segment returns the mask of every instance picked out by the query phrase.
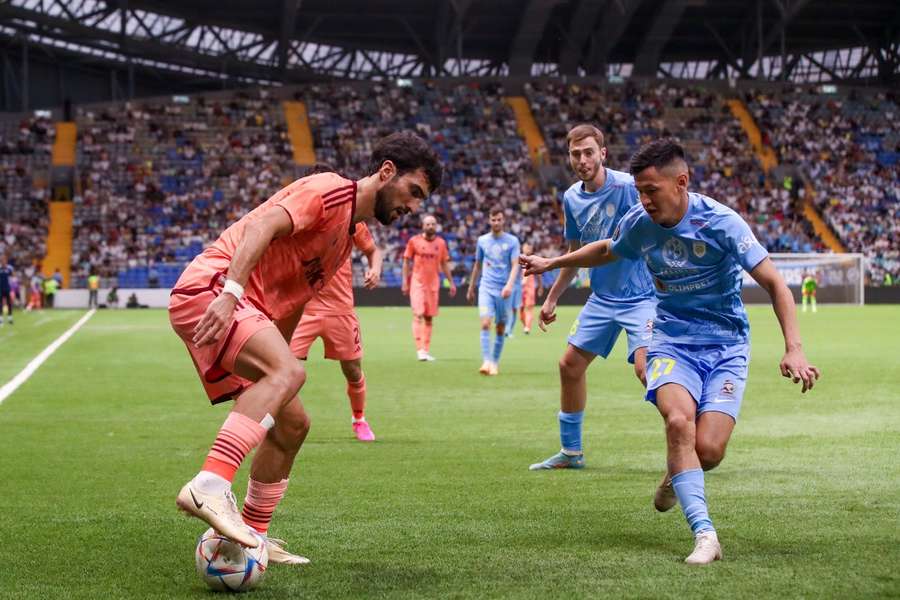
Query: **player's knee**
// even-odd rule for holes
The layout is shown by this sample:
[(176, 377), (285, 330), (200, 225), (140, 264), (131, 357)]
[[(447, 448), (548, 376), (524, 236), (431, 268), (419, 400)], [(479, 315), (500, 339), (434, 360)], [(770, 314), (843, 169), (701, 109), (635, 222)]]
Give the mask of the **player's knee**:
[(559, 369), (560, 375), (563, 380), (578, 380), (583, 376), (585, 371), (581, 364), (572, 360), (565, 354), (559, 361)]
[(311, 419), (305, 411), (282, 416), (276, 420), (276, 443), (286, 451), (297, 451), (300, 447), (305, 439), (311, 427)]
[(425, 316), (423, 317), (425, 322), (430, 324), (431, 323), (433, 318), (430, 316)]
[(481, 329), (484, 331), (489, 331), (490, 329), (490, 320), (482, 320), (481, 323)]
[(667, 416), (665, 420), (667, 439), (671, 441), (676, 441), (682, 443), (693, 441), (695, 434), (695, 424), (693, 420), (680, 413), (674, 413)]
[(342, 369), (346, 379), (349, 382), (357, 382), (361, 380), (363, 376), (362, 366), (356, 363), (348, 363), (346, 364), (342, 364)]
[(698, 440), (696, 447), (696, 451), (702, 467), (706, 471), (711, 470), (718, 466), (724, 457), (725, 453), (725, 447), (721, 445)]
[(277, 388), (285, 403), (289, 402), (299, 391), (304, 384), (306, 379), (306, 371), (299, 361), (292, 360), (282, 365), (270, 377), (270, 382)]
[(505, 324), (501, 323), (496, 326), (496, 331), (497, 335), (504, 335), (505, 331)]

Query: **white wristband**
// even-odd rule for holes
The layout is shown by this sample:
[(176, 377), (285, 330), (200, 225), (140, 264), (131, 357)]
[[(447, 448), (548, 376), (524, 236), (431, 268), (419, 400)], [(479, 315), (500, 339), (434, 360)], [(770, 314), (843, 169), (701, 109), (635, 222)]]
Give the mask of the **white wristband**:
[(223, 288), (223, 293), (231, 294), (236, 300), (240, 301), (244, 292), (244, 288), (239, 284), (235, 281), (226, 279)]

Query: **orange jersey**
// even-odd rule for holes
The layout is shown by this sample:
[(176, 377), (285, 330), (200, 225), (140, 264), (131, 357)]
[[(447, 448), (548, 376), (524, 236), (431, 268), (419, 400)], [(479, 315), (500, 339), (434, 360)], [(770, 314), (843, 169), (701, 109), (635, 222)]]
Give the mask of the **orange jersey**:
[(341, 265), (345, 264), (351, 252), (351, 239), (356, 200), (356, 183), (333, 173), (322, 173), (299, 179), (277, 192), (265, 202), (226, 229), (215, 242), (194, 259), (178, 280), (175, 289), (190, 292), (215, 285), (221, 274), (226, 273), (247, 226), (270, 210), (285, 210), (292, 221), (292, 233), (272, 241), (252, 271), (246, 284), (244, 298), (275, 321), (294, 315), (330, 281)]
[(442, 264), (449, 259), (449, 255), (446, 242), (443, 238), (437, 236), (429, 242), (422, 233), (409, 239), (404, 254), (404, 258), (413, 261), (413, 267), (411, 281), (412, 285), (428, 289), (438, 290), (440, 286), (440, 274)]
[[(312, 298), (304, 308), (304, 314), (331, 316), (352, 314), (354, 307), (354, 299), (352, 283), (352, 260), (348, 257), (330, 282), (318, 293)], [(375, 249), (375, 244), (371, 234), (365, 223), (358, 223), (352, 239), (353, 245), (364, 253), (368, 253)]]

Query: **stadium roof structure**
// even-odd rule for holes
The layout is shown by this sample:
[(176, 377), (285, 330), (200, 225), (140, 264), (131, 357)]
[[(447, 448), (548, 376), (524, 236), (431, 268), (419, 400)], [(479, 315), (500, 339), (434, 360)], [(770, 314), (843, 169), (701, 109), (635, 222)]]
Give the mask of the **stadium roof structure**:
[(0, 49), (14, 50), (25, 45), (91, 64), (173, 73), (199, 80), (270, 84), (294, 83), (325, 78), (374, 79), (493, 76), (523, 77), (549, 75), (785, 80), (809, 82), (865, 81), (891, 85), (900, 79), (900, 4), (895, 0), (155, 0), (0, 0)]

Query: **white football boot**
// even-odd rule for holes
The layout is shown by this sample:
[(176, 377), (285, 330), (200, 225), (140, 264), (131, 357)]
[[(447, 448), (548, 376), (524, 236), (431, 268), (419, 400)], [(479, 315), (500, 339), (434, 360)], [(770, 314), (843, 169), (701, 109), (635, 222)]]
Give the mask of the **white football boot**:
[(706, 565), (723, 558), (722, 550), (715, 531), (707, 531), (696, 534), (695, 541), (695, 546), (693, 552), (685, 559), (685, 563), (695, 565)]
[(237, 508), (235, 497), (230, 489), (214, 494), (207, 494), (202, 492), (194, 485), (192, 480), (183, 486), (178, 495), (176, 501), (178, 508), (189, 515), (201, 519), (207, 523), (220, 534), (245, 547), (256, 548), (259, 544), (259, 538), (250, 531), (243, 521), (240, 513)]

